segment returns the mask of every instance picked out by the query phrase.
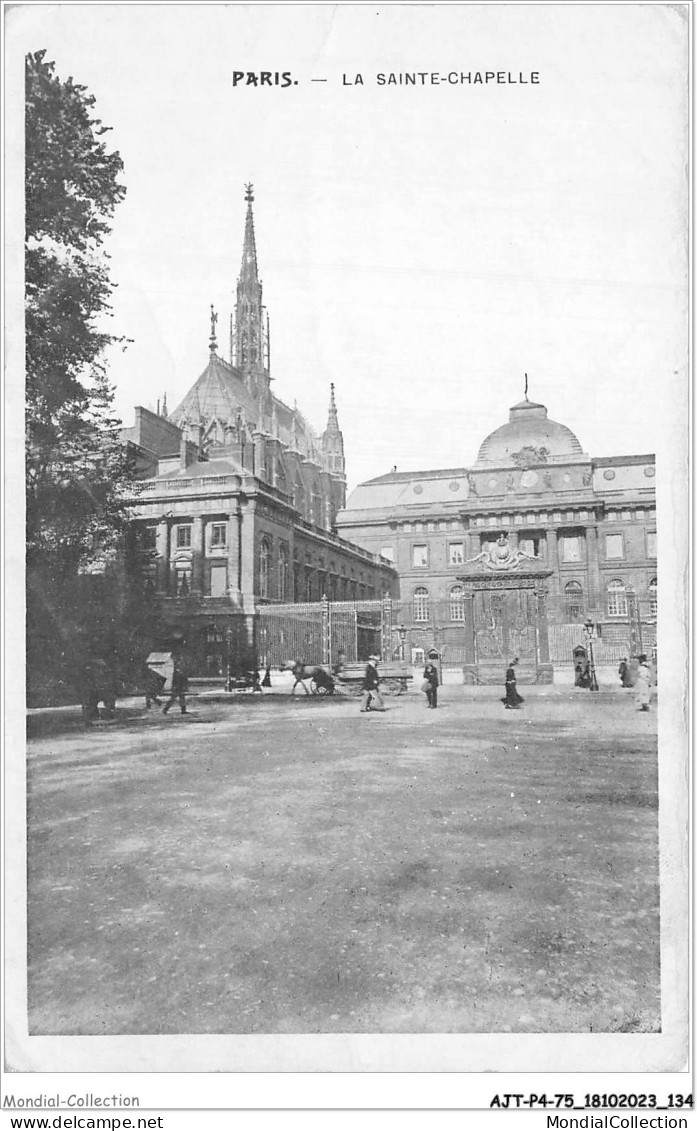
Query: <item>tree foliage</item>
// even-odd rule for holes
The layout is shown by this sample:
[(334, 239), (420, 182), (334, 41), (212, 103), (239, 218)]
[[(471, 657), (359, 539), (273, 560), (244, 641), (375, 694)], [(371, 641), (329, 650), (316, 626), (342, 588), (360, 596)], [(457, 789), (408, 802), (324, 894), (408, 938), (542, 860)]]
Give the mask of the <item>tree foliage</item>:
[(25, 200), (27, 499), (27, 563), (49, 569), (54, 576), (75, 571), (87, 558), (112, 544), (124, 521), (123, 489), (129, 485), (129, 471), (113, 410), (113, 397), (104, 362), (105, 349), (119, 340), (104, 329), (113, 290), (102, 240), (109, 234), (112, 214), (126, 192), (119, 179), (123, 166), (119, 153), (108, 151), (103, 137), (109, 130), (94, 115), (94, 97), (70, 78), (62, 82), (42, 50), (26, 57)]
[(61, 685), (95, 647), (96, 636), (116, 655), (119, 647), (118, 633), (131, 596), (124, 590), (123, 571), (115, 573), (115, 582), (88, 577), (89, 566), (109, 555), (123, 562), (127, 514), (125, 498), (133, 486), (132, 474), (113, 409), (113, 393), (106, 370), (105, 351), (121, 339), (107, 331), (113, 290), (104, 240), (109, 234), (115, 208), (125, 195), (120, 154), (108, 150), (104, 137), (109, 132), (94, 113), (95, 98), (84, 87), (57, 77), (54, 64), (40, 51), (26, 56), (25, 181), (26, 216), (25, 247), (28, 674), (30, 697), (41, 700), (48, 682)]

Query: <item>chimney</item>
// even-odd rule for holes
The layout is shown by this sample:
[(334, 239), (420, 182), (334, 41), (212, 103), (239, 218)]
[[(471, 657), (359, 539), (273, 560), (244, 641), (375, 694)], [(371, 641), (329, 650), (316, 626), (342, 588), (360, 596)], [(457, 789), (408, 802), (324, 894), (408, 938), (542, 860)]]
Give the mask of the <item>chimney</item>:
[(182, 433), (180, 444), (180, 468), (185, 469), (196, 461), (198, 457), (198, 445), (186, 439), (185, 433)]

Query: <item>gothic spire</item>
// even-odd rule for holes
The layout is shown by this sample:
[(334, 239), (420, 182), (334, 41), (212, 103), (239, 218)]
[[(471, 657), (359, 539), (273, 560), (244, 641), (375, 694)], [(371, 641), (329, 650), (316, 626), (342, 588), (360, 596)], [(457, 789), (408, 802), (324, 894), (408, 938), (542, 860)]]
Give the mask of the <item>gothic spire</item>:
[(253, 185), (249, 182), (245, 187), (245, 200), (247, 204), (247, 208), (240, 280), (257, 285), (259, 284), (253, 213), (252, 206), (254, 199)]
[(333, 381), (330, 385), (330, 400), (328, 414), (327, 432), (338, 432), (339, 430), (338, 415), (335, 398), (335, 387)]
[(254, 199), (253, 186), (247, 183), (245, 195), (247, 207), (241, 269), (237, 284), (237, 295), (234, 320), (234, 331), (231, 336), (234, 352), (233, 363), (242, 373), (249, 391), (256, 397), (262, 396), (269, 384), (269, 337), (268, 320), (262, 300), (262, 285), (259, 279), (252, 204)]
[(343, 442), (343, 436), (339, 426), (338, 415), (335, 397), (335, 388), (333, 383), (330, 383), (330, 398), (327, 427), (321, 438), (321, 444), (327, 470), (343, 480), (343, 492), (340, 506), (345, 505), (345, 462)]

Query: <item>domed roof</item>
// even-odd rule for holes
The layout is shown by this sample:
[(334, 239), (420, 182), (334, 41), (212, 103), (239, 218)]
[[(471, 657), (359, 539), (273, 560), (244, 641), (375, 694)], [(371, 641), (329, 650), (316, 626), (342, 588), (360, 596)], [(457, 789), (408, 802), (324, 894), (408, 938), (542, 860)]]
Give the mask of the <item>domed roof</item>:
[(520, 465), (541, 463), (575, 455), (583, 455), (583, 450), (578, 439), (569, 428), (548, 418), (546, 406), (525, 400), (512, 407), (509, 412), (509, 422), (489, 434), (480, 446), (477, 463), (513, 464)]

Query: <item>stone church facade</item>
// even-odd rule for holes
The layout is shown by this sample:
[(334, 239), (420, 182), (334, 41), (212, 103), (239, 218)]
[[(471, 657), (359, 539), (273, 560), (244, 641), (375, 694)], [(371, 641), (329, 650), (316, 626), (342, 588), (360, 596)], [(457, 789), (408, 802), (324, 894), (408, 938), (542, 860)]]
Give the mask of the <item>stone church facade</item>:
[(170, 632), (184, 636), (193, 674), (220, 674), (233, 653), (233, 665), (241, 669), (258, 660), (254, 617), (260, 605), (319, 602), (324, 597), (334, 601), (369, 601), (398, 596), (398, 576), (391, 562), (337, 534), (336, 519), (346, 500), (346, 465), (334, 387), (330, 385), (326, 429), (318, 436), (296, 405), (291, 408), (271, 391), (270, 329), (258, 271), (251, 185), (246, 188), (247, 207), (241, 269), (237, 283), (235, 309), (230, 321), (230, 361), (219, 354), (216, 315), (211, 307), (211, 329), (206, 367), (178, 406), (168, 414), (165, 400), (155, 413), (141, 406), (135, 409), (135, 424), (122, 432), (138, 468), (140, 483), (133, 505), (132, 544), (137, 573)]
[(573, 646), (587, 641), (583, 623), (590, 619), (598, 662), (612, 664), (623, 654), (655, 650), (658, 587), (655, 494), (655, 458), (651, 455), (589, 457), (570, 428), (549, 419), (546, 407), (526, 399), (511, 408), (508, 421), (485, 438), (472, 466), (452, 469), (389, 473), (362, 484), (352, 492), (336, 523), (342, 535), (395, 563), (400, 579), (406, 653), (417, 662), (434, 646), (446, 664), (464, 668), (466, 677), (486, 681), (488, 667), (500, 682), (503, 664), (517, 654), (527, 679), (551, 680), (553, 668), (571, 663)]

